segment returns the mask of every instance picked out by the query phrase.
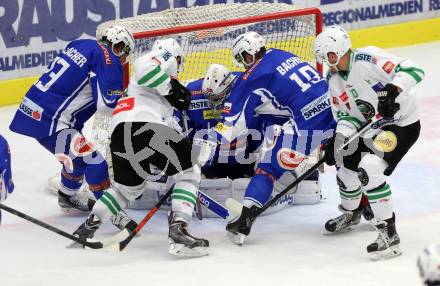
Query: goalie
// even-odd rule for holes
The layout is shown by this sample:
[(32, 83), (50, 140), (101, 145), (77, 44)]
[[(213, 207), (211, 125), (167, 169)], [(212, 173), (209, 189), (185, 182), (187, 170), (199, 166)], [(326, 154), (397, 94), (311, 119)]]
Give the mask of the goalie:
[(209, 245), (207, 240), (194, 237), (188, 233), (187, 227), (191, 220), (193, 210), (196, 203), (197, 193), (201, 175), (199, 166), (192, 164), (191, 155), (191, 145), (186, 137), (180, 133), (181, 129), (173, 113), (175, 109), (182, 110), (189, 108), (191, 93), (177, 81), (177, 73), (183, 70), (183, 51), (174, 39), (156, 40), (151, 51), (135, 61), (134, 66), (134, 73), (127, 90), (128, 98), (120, 99), (113, 113), (110, 149), (112, 154), (114, 177), (114, 182), (111, 189), (96, 203), (89, 217), (75, 232), (79, 237), (88, 238), (92, 237), (101, 224), (102, 219), (115, 213), (126, 207), (129, 202), (140, 196), (149, 180), (153, 180), (150, 169), (152, 165), (162, 171), (162, 175), (170, 176), (174, 182), (173, 191), (171, 195), (172, 203), (172, 210), (169, 214), (169, 254), (183, 256), (201, 256), (207, 254)]

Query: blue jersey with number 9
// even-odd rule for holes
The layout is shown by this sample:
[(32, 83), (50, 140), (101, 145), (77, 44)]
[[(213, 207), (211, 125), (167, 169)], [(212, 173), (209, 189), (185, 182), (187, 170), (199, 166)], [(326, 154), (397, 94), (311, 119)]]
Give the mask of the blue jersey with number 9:
[(85, 122), (99, 109), (110, 114), (122, 94), (122, 78), (123, 70), (119, 58), (105, 45), (95, 40), (74, 40), (52, 61), (47, 70), (30, 88), (20, 105), (10, 126), (11, 131), (36, 138), (44, 138), (66, 128), (74, 128), (81, 131)]

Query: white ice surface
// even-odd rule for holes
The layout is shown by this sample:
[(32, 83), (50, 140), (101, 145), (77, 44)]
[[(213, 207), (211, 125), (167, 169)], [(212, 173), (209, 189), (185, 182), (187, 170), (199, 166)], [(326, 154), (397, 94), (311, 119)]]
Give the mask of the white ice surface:
[[(322, 177), (323, 190), (327, 198), (319, 204), (311, 206), (295, 206), (281, 212), (258, 219), (244, 246), (240, 247), (231, 244), (225, 236), (225, 221), (218, 219), (193, 220), (190, 231), (194, 234), (209, 239), (211, 244), (210, 255), (202, 258), (178, 259), (167, 254), (167, 225), (165, 212), (158, 212), (144, 228), (141, 237), (137, 238), (121, 253), (117, 253), (77, 249), (65, 249), (70, 242), (64, 238), (3, 211), (3, 224), (0, 228), (0, 286), (25, 285), (85, 285), (256, 285), (369, 285), (420, 285), (416, 265), (416, 258), (422, 247), (433, 242), (440, 242), (440, 126), (440, 73), (438, 69), (440, 62), (440, 42), (415, 46), (391, 50), (397, 54), (407, 57), (420, 64), (427, 73), (425, 81), (420, 85), (418, 99), (421, 112), (422, 132), (419, 140), (389, 180), (393, 190), (397, 219), (397, 227), (402, 240), (401, 247), (404, 253), (401, 257), (386, 261), (372, 262), (366, 256), (366, 245), (376, 239), (376, 233), (364, 222), (352, 232), (340, 235), (323, 235), (323, 224), (329, 218), (339, 214), (336, 208), (339, 201), (334, 171), (328, 169)], [(13, 174), (16, 187), (15, 192), (7, 199), (6, 204), (72, 233), (85, 217), (70, 217), (61, 213), (54, 196), (44, 192), (44, 187), (48, 178), (60, 168), (58, 162), (32, 139), (10, 132), (8, 126), (16, 110), (16, 106), (0, 108), (0, 133), (7, 138), (12, 148)], [(113, 226), (106, 224), (96, 236), (105, 237), (115, 233)], [(138, 222), (146, 213), (142, 211), (129, 211)]]

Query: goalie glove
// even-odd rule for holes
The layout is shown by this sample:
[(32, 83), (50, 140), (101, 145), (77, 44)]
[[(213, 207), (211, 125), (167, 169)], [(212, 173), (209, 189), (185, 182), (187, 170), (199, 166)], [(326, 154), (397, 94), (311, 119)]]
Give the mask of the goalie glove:
[(191, 92), (177, 80), (172, 78), (170, 82), (171, 84), (170, 94), (166, 95), (165, 97), (172, 106), (179, 110), (185, 110), (189, 108), (191, 100)]
[(193, 141), (193, 152), (195, 152), (195, 156), (197, 164), (198, 164), (202, 167), (209, 165), (213, 158), (218, 144), (216, 142), (199, 138), (194, 138)]
[(381, 116), (386, 119), (388, 118), (392, 118), (395, 114), (400, 108), (400, 104), (395, 102), (396, 97), (400, 94), (398, 87), (392, 84), (388, 83), (377, 93), (379, 102), (378, 105), (378, 111)]

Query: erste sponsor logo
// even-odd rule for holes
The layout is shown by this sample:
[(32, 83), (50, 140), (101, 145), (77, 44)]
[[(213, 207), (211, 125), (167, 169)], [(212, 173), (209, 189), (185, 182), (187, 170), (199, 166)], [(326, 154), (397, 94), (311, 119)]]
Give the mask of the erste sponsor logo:
[(209, 108), (209, 101), (206, 99), (198, 99), (196, 100), (192, 100), (190, 104), (189, 110), (196, 110), (205, 109)]

